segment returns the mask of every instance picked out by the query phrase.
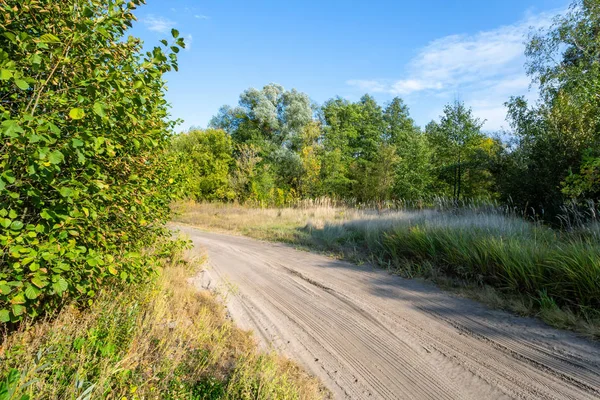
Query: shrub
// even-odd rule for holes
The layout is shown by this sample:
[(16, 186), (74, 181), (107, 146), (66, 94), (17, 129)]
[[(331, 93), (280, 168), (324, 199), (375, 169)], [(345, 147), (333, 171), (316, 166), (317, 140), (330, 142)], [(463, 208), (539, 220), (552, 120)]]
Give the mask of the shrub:
[(59, 0), (8, 0), (0, 3), (0, 211), (0, 322), (15, 322), (53, 309), (67, 297), (91, 300), (102, 285), (112, 282), (128, 283), (144, 279), (150, 273), (153, 259), (143, 257), (140, 252), (164, 232), (163, 223), (168, 218), (170, 197), (169, 161), (164, 151), (173, 125), (167, 121), (168, 109), (163, 92), (165, 85), (163, 74), (177, 67), (176, 54), (184, 44), (177, 31), (173, 30), (174, 44), (162, 41), (165, 48), (157, 47), (143, 54), (141, 40), (131, 37), (124, 39), (124, 33), (135, 19), (133, 12), (143, 1)]

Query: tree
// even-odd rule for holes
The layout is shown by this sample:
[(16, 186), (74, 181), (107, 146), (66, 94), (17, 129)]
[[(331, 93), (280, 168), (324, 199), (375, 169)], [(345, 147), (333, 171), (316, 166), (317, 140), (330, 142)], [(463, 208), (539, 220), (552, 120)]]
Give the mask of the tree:
[(410, 117), (408, 108), (400, 98), (394, 98), (386, 108), (384, 112), (385, 127), (384, 132), (384, 141), (394, 147), (397, 155), (394, 165), (395, 172), (393, 186), (393, 197), (413, 200), (425, 197), (430, 194), (432, 178), (431, 163), (431, 153), (426, 138)]
[(567, 13), (556, 18), (552, 26), (537, 32), (531, 37), (526, 50), (528, 71), (534, 82), (540, 86), (541, 103), (531, 108), (523, 98), (513, 98), (508, 102), (510, 120), (518, 141), (516, 148), (507, 158), (512, 170), (511, 175), (518, 179), (513, 182), (505, 182), (505, 197), (509, 196), (518, 203), (545, 209), (547, 214), (555, 215), (559, 212), (566, 196), (597, 196), (598, 190), (593, 178), (597, 163), (593, 160), (600, 157), (600, 38), (600, 3), (590, 0), (578, 0), (573, 3)]
[(239, 105), (234, 108), (227, 106), (222, 107), (219, 112), (211, 121), (209, 126), (226, 131), (237, 145), (245, 144), (253, 146), (261, 160), (261, 166), (267, 168), (272, 179), (263, 182), (269, 181), (279, 188), (285, 191), (293, 190), (297, 193), (301, 178), (302, 164), (299, 154), (302, 132), (313, 120), (313, 107), (308, 96), (293, 89), (287, 92), (281, 85), (269, 84), (261, 90), (250, 88), (240, 95)]
[(304, 127), (301, 136), (301, 141), (299, 153), (302, 170), (300, 177), (299, 190), (299, 196), (307, 198), (314, 198), (321, 195), (322, 185), (320, 178), (322, 165), (322, 157), (323, 149), (320, 141), (322, 137), (321, 126), (316, 122), (312, 122)]
[(166, 151), (174, 124), (169, 119), (163, 74), (178, 68), (176, 54), (185, 44), (177, 31), (172, 31), (173, 40), (144, 53), (141, 40), (124, 35), (135, 19), (133, 12), (142, 1), (59, 0), (53, 1), (5, 0), (0, 6), (0, 322), (18, 321), (26, 315), (33, 317), (58, 306), (65, 298), (92, 299), (102, 285), (134, 282), (145, 279), (152, 273), (153, 257), (142, 257), (141, 252), (152, 245), (157, 237), (168, 234), (164, 226), (170, 215), (169, 205), (172, 197), (172, 164)]
[(426, 129), (430, 140), (435, 147), (436, 156), (441, 178), (452, 183), (452, 197), (457, 204), (460, 199), (465, 171), (472, 167), (471, 163), (475, 147), (484, 139), (481, 129), (483, 122), (473, 116), (471, 109), (466, 107), (462, 102), (457, 101), (445, 107), (439, 123), (431, 122)]
[(330, 185), (326, 191), (338, 197), (355, 197), (358, 201), (373, 200), (378, 195), (371, 189), (375, 188), (369, 180), (383, 142), (384, 121), (382, 109), (371, 96), (365, 95), (355, 104), (339, 98), (330, 100), (323, 105), (322, 112), (324, 135), (323, 141), (325, 153), (329, 153), (324, 160), (325, 181)]
[(240, 95), (239, 106), (234, 108), (227, 106), (223, 106), (217, 115), (211, 119), (209, 126), (216, 129), (222, 129), (229, 133), (236, 143), (252, 143), (263, 146), (267, 143), (277, 147), (292, 147), (305, 126), (312, 122), (313, 110), (311, 102), (308, 96), (295, 90), (287, 91), (281, 86), (276, 84), (268, 84), (261, 90), (250, 88)]

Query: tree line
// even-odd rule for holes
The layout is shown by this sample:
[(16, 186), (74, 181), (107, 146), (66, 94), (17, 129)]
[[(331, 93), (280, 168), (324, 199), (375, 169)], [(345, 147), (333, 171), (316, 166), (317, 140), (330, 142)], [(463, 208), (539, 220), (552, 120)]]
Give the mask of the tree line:
[(398, 199), (420, 201), (439, 196), (449, 198), (457, 203), (464, 199), (490, 199), (512, 204), (525, 210), (556, 215), (567, 200), (599, 199), (600, 191), (599, 67), (600, 55), (599, 1), (578, 1), (548, 29), (534, 32), (526, 46), (527, 70), (532, 80), (540, 89), (540, 101), (531, 105), (522, 97), (509, 98), (506, 103), (511, 133), (491, 134), (482, 129), (483, 123), (464, 102), (456, 101), (447, 105), (439, 119), (422, 128), (416, 125), (402, 99), (396, 98), (382, 106), (367, 94), (355, 102), (339, 98), (330, 99), (320, 106), (315, 105), (306, 94), (271, 83), (260, 90), (249, 89), (242, 93), (237, 106), (223, 106), (212, 119), (207, 130), (192, 130), (175, 138), (172, 146), (185, 162), (186, 193), (199, 200), (218, 200), (267, 205), (285, 205), (301, 199), (325, 196), (359, 202), (374, 202)]

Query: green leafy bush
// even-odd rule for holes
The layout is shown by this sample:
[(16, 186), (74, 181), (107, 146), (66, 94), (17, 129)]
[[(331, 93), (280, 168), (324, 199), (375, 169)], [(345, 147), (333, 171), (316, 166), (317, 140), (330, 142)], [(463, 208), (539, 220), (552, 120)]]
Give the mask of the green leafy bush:
[(169, 216), (170, 186), (174, 183), (169, 177), (170, 163), (165, 151), (173, 125), (168, 120), (168, 106), (164, 98), (164, 73), (177, 68), (176, 54), (184, 44), (177, 31), (173, 30), (174, 41), (144, 53), (139, 39), (123, 35), (135, 19), (133, 12), (143, 1), (59, 0), (8, 0), (0, 3), (0, 206), (0, 323), (17, 322), (27, 315), (34, 317), (45, 311), (52, 310), (65, 298), (92, 299), (102, 284), (119, 282), (127, 283), (142, 280), (151, 273), (153, 260), (142, 255), (141, 250), (151, 245), (156, 237), (164, 233), (163, 223)]

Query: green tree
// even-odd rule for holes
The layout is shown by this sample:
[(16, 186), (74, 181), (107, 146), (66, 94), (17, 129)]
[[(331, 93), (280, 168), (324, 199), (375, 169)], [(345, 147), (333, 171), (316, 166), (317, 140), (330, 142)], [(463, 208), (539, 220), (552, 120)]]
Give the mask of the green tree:
[(322, 194), (322, 183), (320, 179), (322, 164), (323, 149), (320, 141), (322, 137), (322, 133), (321, 126), (316, 122), (312, 122), (304, 127), (301, 136), (301, 141), (299, 153), (302, 170), (299, 187), (299, 196), (305, 198), (315, 198)]
[(472, 115), (472, 110), (459, 101), (454, 102), (445, 107), (439, 123), (433, 122), (426, 127), (429, 140), (435, 147), (435, 161), (437, 165), (441, 180), (446, 182), (452, 189), (452, 197), (457, 204), (460, 200), (464, 185), (463, 178), (466, 172), (473, 168), (473, 158), (476, 148), (484, 138), (481, 129), (484, 123)]
[(565, 195), (571, 197), (589, 196), (598, 199), (599, 187), (596, 179), (598, 162), (594, 161), (600, 156), (600, 40), (600, 5), (599, 1), (579, 0), (573, 3), (567, 13), (556, 18), (552, 26), (537, 32), (531, 37), (526, 50), (528, 71), (534, 82), (540, 85), (541, 103), (531, 108), (523, 98), (512, 98), (508, 104), (510, 120), (518, 141), (513, 152), (505, 157), (505, 169), (514, 180), (505, 179), (503, 183), (503, 192), (521, 205), (527, 204), (552, 215), (557, 214), (565, 199)]
[(384, 112), (385, 129), (384, 134), (384, 141), (395, 148), (397, 158), (394, 164), (395, 173), (393, 185), (393, 197), (413, 200), (427, 197), (430, 193), (432, 181), (431, 152), (425, 136), (410, 117), (408, 108), (400, 98), (394, 98), (386, 108)]
[(293, 190), (297, 192), (300, 184), (302, 169), (302, 162), (299, 154), (302, 132), (313, 120), (313, 107), (308, 96), (294, 89), (287, 91), (280, 85), (270, 84), (259, 90), (251, 88), (241, 94), (238, 106), (234, 108), (227, 106), (222, 107), (219, 112), (209, 123), (211, 127), (225, 130), (232, 138), (234, 143), (252, 145), (261, 160), (261, 165), (272, 179), (263, 182), (271, 181), (273, 185), (286, 191)]
[(179, 156), (181, 161), (180, 167), (185, 170), (187, 196), (191, 196), (197, 200), (231, 200), (236, 196), (229, 184), (229, 174), (233, 161), (233, 146), (231, 137), (222, 130), (210, 129), (206, 130), (193, 130), (175, 137), (172, 145), (173, 149)]
[(173, 124), (168, 121), (168, 107), (164, 97), (166, 72), (177, 69), (176, 54), (184, 44), (177, 31), (173, 31), (173, 41), (144, 53), (140, 39), (123, 36), (135, 19), (133, 12), (141, 1), (59, 0), (54, 1), (6, 0), (0, 3), (0, 272), (0, 322), (17, 321), (27, 315), (34, 317), (57, 306), (66, 296), (89, 300), (106, 283), (131, 282), (146, 278), (152, 272), (153, 258), (141, 256), (142, 250), (152, 244), (157, 236), (166, 234), (163, 224), (168, 218), (173, 180), (170, 176), (171, 168), (166, 150)]
[(326, 191), (336, 197), (345, 198), (353, 197), (360, 201), (377, 199), (378, 194), (372, 189), (376, 186), (370, 180), (370, 174), (376, 168), (375, 163), (382, 160), (378, 152), (382, 148), (385, 123), (383, 117), (383, 110), (372, 97), (365, 95), (355, 104), (339, 98), (330, 100), (323, 105), (322, 116), (324, 128), (324, 149), (327, 154), (323, 171), (329, 187)]

